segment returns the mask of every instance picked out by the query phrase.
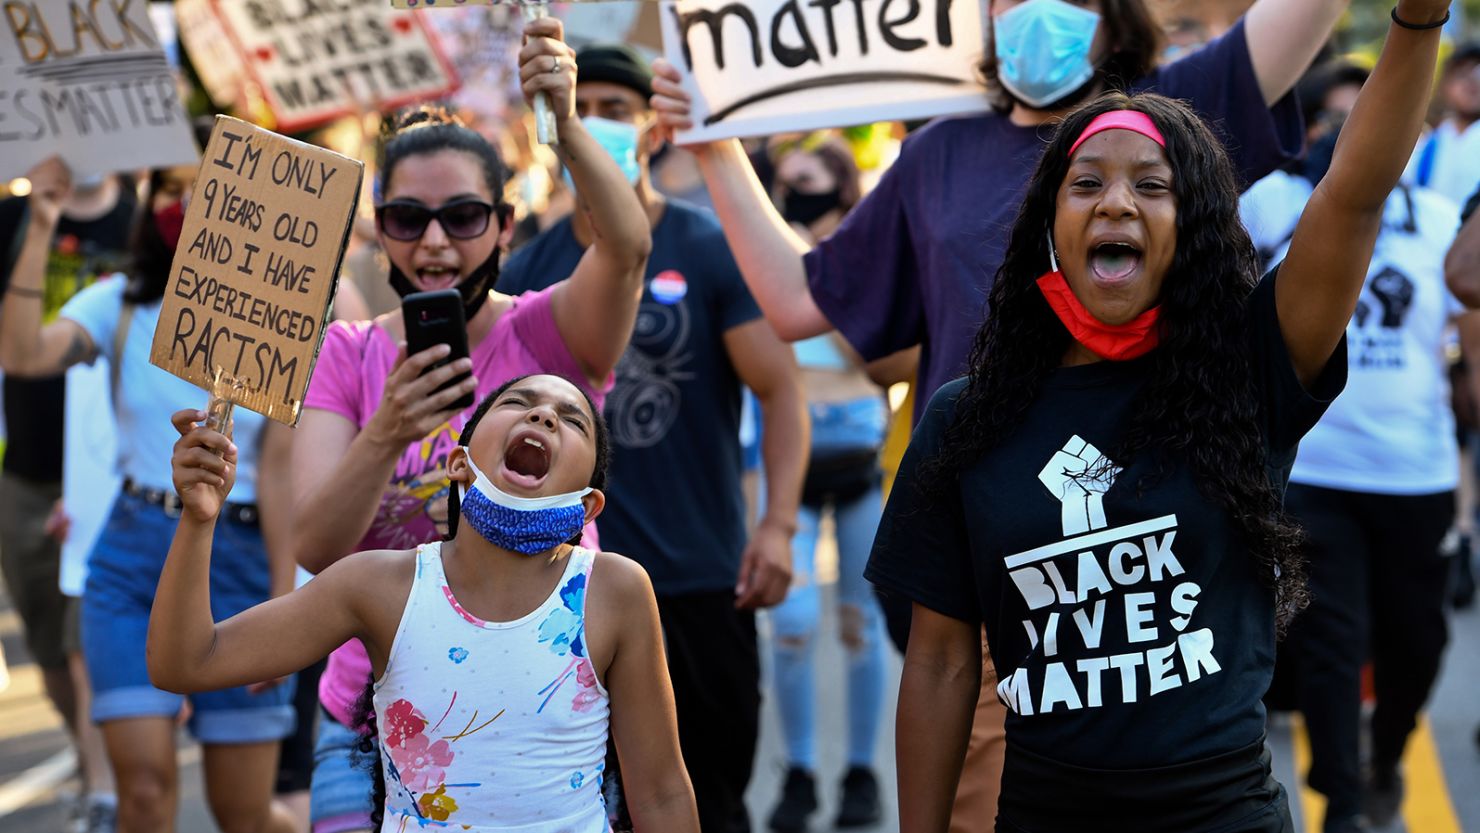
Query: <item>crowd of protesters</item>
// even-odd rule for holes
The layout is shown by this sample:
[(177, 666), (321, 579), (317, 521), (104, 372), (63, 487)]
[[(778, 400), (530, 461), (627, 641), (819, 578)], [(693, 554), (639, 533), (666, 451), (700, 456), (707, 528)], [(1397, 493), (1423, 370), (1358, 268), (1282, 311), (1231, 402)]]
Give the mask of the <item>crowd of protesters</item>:
[[(31, 657), (78, 753), (80, 787), (69, 830), (138, 833), (177, 829), (177, 725), (201, 742), (209, 811), (223, 833), (467, 830), (530, 833), (728, 833), (870, 827), (895, 810), (905, 833), (1293, 831), (1286, 788), (1274, 779), (1264, 733), (1270, 709), (1304, 713), (1327, 833), (1373, 831), (1396, 818), (1405, 792), (1401, 760), (1445, 657), (1447, 606), (1470, 601), (1469, 543), (1480, 509), (1466, 501), (1480, 419), (1480, 43), (1440, 46), (1450, 0), (1399, 0), (1375, 65), (1331, 57), (1343, 0), (1259, 0), (1223, 35), (1170, 49), (1143, 0), (992, 0), (984, 114), (676, 146), (692, 109), (679, 69), (619, 43), (572, 48), (555, 18), (529, 22), (518, 58), (522, 94), (547, 99), (558, 136), (550, 161), (531, 151), (529, 119), (480, 130), (436, 104), (382, 114), (370, 214), (356, 228), (299, 424), (292, 429), (239, 407), (230, 427), (208, 422), (203, 392), (150, 363), (150, 347), (196, 174), (192, 166), (81, 178), (53, 158), (27, 174), (28, 194), (0, 201), (0, 354), (7, 442), (0, 482), (0, 559)], [(408, 353), (400, 299), (447, 288), (461, 299), (469, 356), (447, 363), (447, 345)], [(845, 769), (820, 772), (818, 653), (831, 639), (845, 652)], [(787, 773), (763, 820), (746, 810), (766, 697), (778, 705)], [(90, 431), (114, 439), (117, 494), (67, 485)], [(883, 782), (878, 752), (892, 652), (904, 656), (895, 725), (898, 783)], [(1371, 665), (1374, 711), (1362, 718), (1363, 668)], [(911, 436), (903, 455), (889, 453), (891, 427)]]

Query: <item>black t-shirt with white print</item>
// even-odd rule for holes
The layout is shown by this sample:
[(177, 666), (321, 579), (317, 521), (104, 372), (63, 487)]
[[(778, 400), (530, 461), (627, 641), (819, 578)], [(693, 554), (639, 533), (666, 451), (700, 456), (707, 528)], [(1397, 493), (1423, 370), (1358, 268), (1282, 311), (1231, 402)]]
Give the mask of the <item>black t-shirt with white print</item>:
[[(965, 382), (957, 379), (936, 393), (917, 427), (881, 523), (866, 575), (875, 584), (952, 618), (985, 625), (1007, 712), (1008, 741), (1034, 754), (1072, 766), (1119, 770), (1171, 766), (1242, 749), (1263, 737), (1265, 716), (1261, 701), (1272, 676), (1275, 654), (1273, 599), (1233, 517), (1200, 493), (1187, 467), (1179, 466), (1138, 495), (1137, 484), (1150, 462), (1139, 458), (1122, 471), (1100, 465), (1102, 453), (1119, 445), (1151, 368), (1152, 356), (1129, 362), (1102, 362), (1056, 370), (1012, 436), (965, 471), (948, 499), (930, 498), (915, 481), (920, 465), (937, 453)], [(1272, 272), (1250, 296), (1248, 347), (1271, 476), (1283, 489), (1300, 440), (1344, 386), (1347, 365), (1344, 341), (1315, 385), (1306, 391), (1296, 376), (1278, 327)]]

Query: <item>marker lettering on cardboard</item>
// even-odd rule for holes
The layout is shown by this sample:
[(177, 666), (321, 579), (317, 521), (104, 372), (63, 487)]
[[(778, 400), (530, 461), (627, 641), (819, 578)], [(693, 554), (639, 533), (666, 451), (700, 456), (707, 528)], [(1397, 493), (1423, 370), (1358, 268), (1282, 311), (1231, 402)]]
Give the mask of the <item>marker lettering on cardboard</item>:
[(358, 162), (227, 117), (218, 117), (199, 175), (198, 197), (189, 204), (181, 240), (190, 242), (177, 251), (151, 354), (151, 362), (210, 391), (219, 371), (241, 384), (228, 395), (232, 401), (284, 423), (295, 424), (322, 339), (362, 180), (363, 166)]
[(0, 124), (0, 180), (23, 174), (39, 161), (60, 154), (77, 175), (191, 163), (197, 156), (169, 65), (150, 24), (146, 0), (5, 0), (0, 32)]
[(694, 99), (694, 128), (677, 138), (687, 142), (980, 111), (989, 106), (974, 70), (985, 52), (982, 0), (674, 0), (660, 17), (667, 60), (686, 70), (684, 85)]

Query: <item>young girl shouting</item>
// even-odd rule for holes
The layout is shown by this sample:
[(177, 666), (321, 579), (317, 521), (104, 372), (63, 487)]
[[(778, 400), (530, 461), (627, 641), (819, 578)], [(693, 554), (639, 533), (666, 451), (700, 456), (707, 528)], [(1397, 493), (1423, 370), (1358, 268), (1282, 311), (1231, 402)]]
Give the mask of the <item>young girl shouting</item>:
[(602, 833), (608, 829), (600, 792), (609, 726), (622, 758), (626, 793), (637, 831), (698, 833), (692, 790), (681, 759), (654, 595), (644, 570), (619, 554), (595, 553), (568, 544), (602, 509), (608, 446), (605, 426), (586, 394), (561, 376), (515, 378), (483, 401), (468, 422), (447, 464), (454, 491), (450, 539), (411, 550), (363, 552), (339, 561), (300, 589), (214, 624), (208, 582), (213, 527), (234, 481), (237, 449), (228, 437), (203, 427), (204, 411), (177, 411), (173, 477), (184, 508), (158, 587), (148, 638), (149, 673), (157, 687), (184, 693), (245, 684), (292, 673), (354, 637), (365, 645), (375, 674), (374, 701), (386, 785), (384, 833), (423, 828), (530, 833)]

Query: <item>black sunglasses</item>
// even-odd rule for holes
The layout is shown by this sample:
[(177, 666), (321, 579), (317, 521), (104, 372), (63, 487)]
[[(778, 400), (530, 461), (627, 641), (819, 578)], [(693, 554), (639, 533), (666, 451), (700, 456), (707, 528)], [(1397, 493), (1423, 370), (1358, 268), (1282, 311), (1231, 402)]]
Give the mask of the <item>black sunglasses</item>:
[(379, 228), (389, 238), (405, 242), (415, 241), (421, 238), (430, 222), (435, 218), (448, 237), (462, 240), (478, 238), (488, 230), (491, 215), (497, 212), (502, 220), (506, 206), (494, 206), (477, 199), (454, 200), (434, 209), (417, 202), (395, 201), (376, 206), (375, 214)]

